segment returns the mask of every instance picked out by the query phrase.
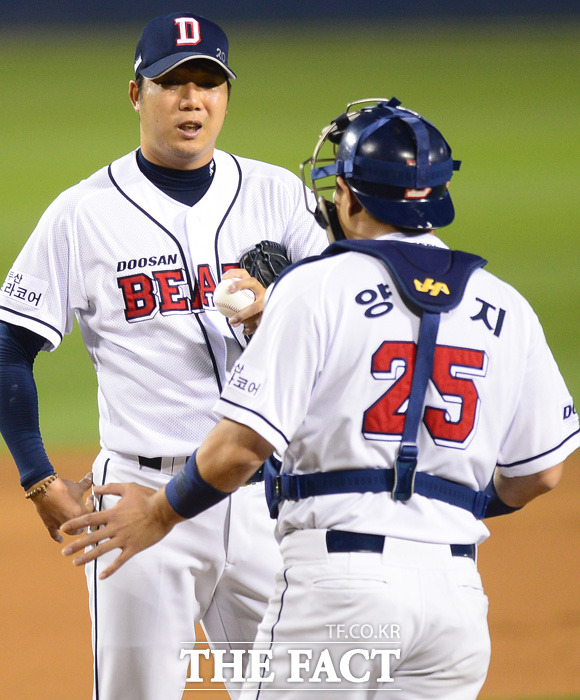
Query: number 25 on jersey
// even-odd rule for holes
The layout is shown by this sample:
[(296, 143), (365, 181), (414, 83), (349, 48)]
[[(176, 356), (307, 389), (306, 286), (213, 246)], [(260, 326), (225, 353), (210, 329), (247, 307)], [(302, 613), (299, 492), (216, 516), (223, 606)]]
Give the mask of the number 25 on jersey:
[[(485, 377), (487, 370), (487, 355), (481, 351), (455, 347), (438, 345), (435, 350), (434, 367), (430, 384), (435, 391), (435, 399), (428, 391), (423, 421), (436, 445), (461, 449), (466, 447), (472, 439), (476, 427), (480, 404), (480, 399), (472, 377)], [(389, 388), (376, 402), (364, 412), (363, 433), (367, 439), (391, 441), (400, 439), (404, 428), (406, 406), (409, 398), (417, 349), (414, 342), (387, 341), (383, 343), (372, 356), (371, 373), (375, 379), (390, 382)]]

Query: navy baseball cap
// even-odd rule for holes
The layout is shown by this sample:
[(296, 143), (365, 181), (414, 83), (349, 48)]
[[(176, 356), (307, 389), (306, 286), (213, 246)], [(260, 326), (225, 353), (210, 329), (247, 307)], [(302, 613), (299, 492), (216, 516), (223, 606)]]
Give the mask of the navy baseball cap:
[(221, 67), (229, 79), (236, 79), (236, 74), (227, 66), (229, 43), (225, 32), (216, 24), (198, 15), (183, 11), (155, 18), (146, 25), (138, 42), (135, 55), (135, 74), (151, 79), (158, 78), (182, 63), (194, 59), (205, 59), (216, 63)]

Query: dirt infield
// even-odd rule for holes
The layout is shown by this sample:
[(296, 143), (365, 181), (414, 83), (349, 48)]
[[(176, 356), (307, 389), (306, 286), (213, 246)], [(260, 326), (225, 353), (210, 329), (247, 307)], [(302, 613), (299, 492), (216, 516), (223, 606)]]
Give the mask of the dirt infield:
[[(480, 548), (480, 568), (490, 601), (489, 620), (493, 647), (491, 668), (481, 698), (556, 697), (580, 692), (580, 457), (567, 470), (559, 488), (519, 513), (488, 523), (493, 536)], [(2, 697), (20, 700), (90, 700), (92, 683), (90, 628), (83, 573), (60, 555), (60, 546), (50, 540), (31, 504), (25, 501), (11, 459), (0, 455), (0, 517), (3, 536), (0, 541), (1, 580), (0, 611), (0, 693)], [(70, 468), (60, 468), (67, 477), (80, 479), (90, 467), (90, 458), (85, 455), (63, 455), (57, 464), (75, 464)], [(219, 700), (227, 697), (225, 693), (187, 690), (184, 700), (202, 697)]]

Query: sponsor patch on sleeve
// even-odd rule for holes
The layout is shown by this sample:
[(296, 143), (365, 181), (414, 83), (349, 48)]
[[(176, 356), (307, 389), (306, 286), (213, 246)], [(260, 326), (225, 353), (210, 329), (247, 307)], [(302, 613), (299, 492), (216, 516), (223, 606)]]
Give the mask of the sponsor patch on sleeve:
[(27, 273), (23, 273), (12, 269), (8, 274), (4, 283), (0, 289), (0, 294), (6, 297), (16, 300), (29, 307), (38, 308), (42, 305), (46, 291), (48, 288), (48, 282), (35, 277)]
[(229, 387), (237, 390), (248, 396), (253, 397), (257, 396), (264, 382), (265, 377), (265, 373), (255, 368), (248, 368), (243, 362), (238, 361), (234, 366), (227, 385)]
[(571, 419), (577, 419), (577, 414), (574, 403), (571, 399), (569, 402), (562, 404), (562, 419), (565, 421)]

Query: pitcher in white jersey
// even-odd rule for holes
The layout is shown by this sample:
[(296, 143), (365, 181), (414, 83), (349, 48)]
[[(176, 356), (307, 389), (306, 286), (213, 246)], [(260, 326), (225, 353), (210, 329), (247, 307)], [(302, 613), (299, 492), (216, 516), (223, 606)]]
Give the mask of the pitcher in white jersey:
[[(180, 474), (153, 496), (130, 484), (108, 485), (97, 492), (124, 496), (115, 509), (74, 519), (63, 528), (102, 527), (64, 549), (80, 566), (121, 548), (118, 558), (102, 574), (105, 581), (136, 553), (182, 527), (175, 525), (221, 503), (273, 452), (282, 456), (281, 470), (268, 472), (267, 489), (283, 560), (276, 587), (253, 648), (262, 665), (248, 667), (243, 699), (318, 698), (321, 687), (353, 700), (383, 697), (386, 690), (397, 690), (397, 698), (476, 699), (486, 677), (490, 654), (486, 598), (477, 568), (477, 547), (490, 535), (483, 519), (515, 511), (558, 484), (565, 458), (580, 445), (578, 416), (533, 310), (516, 290), (483, 269), (486, 261), (475, 255), (451, 250), (432, 231), (450, 224), (455, 215), (447, 185), (459, 165), (439, 129), (393, 99), (353, 103), (323, 131), (312, 158), (304, 164), (317, 196), (316, 218), (326, 227), (332, 244), (322, 255), (291, 267), (273, 286), (259, 330), (235, 365), (215, 410), (223, 417)], [(324, 199), (325, 178), (330, 178), (333, 203)]]
[[(265, 239), (282, 245), (292, 262), (322, 251), (327, 240), (305, 209), (300, 179), (285, 169), (220, 151), (215, 147), (228, 109), (231, 81), (236, 77), (228, 63), (228, 40), (221, 27), (198, 15), (180, 11), (152, 20), (143, 31), (135, 54), (135, 76), (128, 87), (131, 103), (140, 120), (140, 147), (62, 193), (48, 208), (9, 273), (0, 291), (0, 428), (19, 469), (23, 486), (53, 538), (61, 542), (60, 524), (91, 508), (82, 504), (91, 476), (76, 484), (59, 477), (45, 451), (39, 432), (33, 362), (39, 350), (56, 350), (76, 318), (97, 373), (101, 451), (92, 467), (95, 485), (129, 480), (157, 490), (179, 471), (218, 420), (212, 410), (233, 365), (259, 322), (265, 289), (238, 266), (241, 256)], [(260, 471), (236, 495), (129, 566), (125, 575), (110, 583), (99, 581), (99, 564), (87, 572), (92, 621), (95, 665), (94, 697), (100, 700), (179, 700), (186, 683), (188, 659), (181, 651), (193, 647), (195, 623), (202, 620), (211, 643), (220, 648), (251, 645), (273, 587), (280, 556), (264, 501), (263, 478)], [(253, 290), (257, 301), (228, 321), (214, 307), (212, 295), (221, 278), (243, 277), (236, 285)], [(100, 511), (114, 504), (115, 498), (99, 497), (97, 506)]]

